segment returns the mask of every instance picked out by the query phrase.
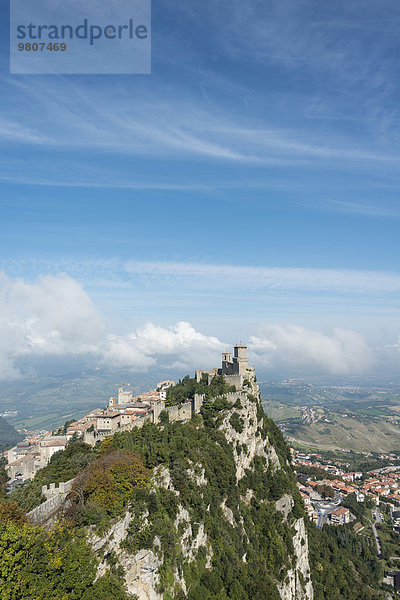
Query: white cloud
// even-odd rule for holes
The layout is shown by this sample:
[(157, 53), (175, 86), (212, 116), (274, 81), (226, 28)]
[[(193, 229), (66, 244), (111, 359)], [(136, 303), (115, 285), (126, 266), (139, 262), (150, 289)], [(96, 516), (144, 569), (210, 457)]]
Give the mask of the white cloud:
[(104, 333), (101, 321), (89, 297), (78, 282), (66, 275), (40, 277), (34, 282), (27, 282), (21, 279), (12, 279), (0, 273), (0, 378), (14, 377), (20, 374), (15, 362), (22, 357), (73, 354), (81, 354), (93, 352)]
[(0, 269), (9, 269), (11, 264), (15, 273), (29, 267), (32, 272), (45, 272), (52, 275), (56, 271), (65, 271), (87, 285), (102, 285), (106, 287), (135, 288), (142, 280), (149, 281), (159, 287), (179, 284), (188, 289), (200, 287), (204, 289), (241, 290), (295, 290), (328, 291), (353, 294), (377, 294), (398, 293), (400, 289), (400, 272), (347, 269), (330, 269), (318, 268), (240, 265), (191, 262), (139, 261), (123, 261), (115, 259), (103, 260), (40, 260), (8, 261), (0, 259)]
[(19, 360), (33, 357), (82, 355), (90, 357), (98, 364), (141, 371), (158, 366), (169, 366), (179, 364), (183, 367), (191, 368), (212, 363), (224, 345), (216, 338), (203, 335), (186, 322), (180, 322), (169, 328), (164, 328), (148, 323), (134, 332), (118, 335), (108, 331), (86, 292), (77, 281), (66, 275), (40, 277), (35, 282), (27, 282), (21, 279), (12, 279), (0, 273), (0, 379), (14, 378), (21, 374), (17, 366)]
[(115, 366), (135, 368), (139, 370), (160, 364), (166, 366), (175, 367), (179, 364), (183, 368), (195, 368), (215, 363), (215, 358), (224, 347), (223, 343), (215, 337), (206, 336), (197, 331), (188, 322), (180, 322), (169, 328), (163, 328), (149, 323), (135, 332), (122, 336), (111, 335), (106, 339), (102, 353), (105, 359)]
[(15, 121), (10, 120), (0, 119), (0, 137), (6, 140), (31, 144), (46, 144), (51, 142), (49, 137), (33, 130), (26, 125)]
[(259, 335), (250, 337), (249, 345), (257, 363), (271, 369), (285, 370), (302, 368), (309, 371), (337, 374), (348, 374), (364, 372), (372, 365), (374, 360), (373, 353), (364, 337), (355, 331), (340, 329), (334, 329), (330, 334), (309, 330), (295, 324), (274, 324), (263, 327)]
[[(113, 94), (114, 111), (109, 110), (110, 100), (107, 95), (100, 98), (87, 88), (78, 88), (70, 82), (63, 81), (64, 94), (60, 98), (59, 85), (48, 84), (44, 99), (41, 86), (32, 82), (15, 84), (20, 93), (31, 100), (33, 106), (39, 98), (42, 109), (36, 120), (39, 133), (30, 129), (26, 114), (16, 109), (10, 111), (10, 121), (0, 121), (0, 138), (9, 139), (12, 135), (14, 140), (22, 143), (122, 153), (127, 155), (136, 154), (142, 156), (177, 156), (226, 161), (236, 164), (267, 165), (303, 165), (336, 160), (337, 164), (359, 163), (399, 163), (396, 151), (384, 151), (379, 147), (371, 151), (366, 149), (364, 145), (346, 135), (329, 132), (329, 136), (309, 129), (302, 130), (297, 127), (277, 127), (273, 121), (263, 118), (243, 118), (243, 112), (228, 111), (204, 105), (199, 100), (181, 91), (172, 102), (155, 98), (151, 101), (141, 93), (136, 96), (134, 105), (121, 99), (117, 103)], [(68, 99), (79, 92), (80, 109), (79, 114), (72, 109)]]

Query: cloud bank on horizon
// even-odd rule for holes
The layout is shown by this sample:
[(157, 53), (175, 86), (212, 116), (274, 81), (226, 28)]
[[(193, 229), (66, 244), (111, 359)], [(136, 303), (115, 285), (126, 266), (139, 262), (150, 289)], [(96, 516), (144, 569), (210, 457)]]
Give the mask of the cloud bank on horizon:
[[(229, 345), (216, 337), (204, 335), (187, 322), (181, 321), (167, 327), (148, 322), (134, 331), (120, 335), (107, 329), (105, 322), (94, 306), (88, 294), (76, 280), (66, 274), (41, 276), (33, 282), (8, 277), (3, 273), (0, 278), (0, 380), (7, 380), (24, 376), (24, 366), (31, 358), (62, 357), (81, 357), (95, 366), (143, 372), (169, 369), (183, 374), (195, 368), (210, 368), (219, 364), (220, 352)], [(355, 331), (336, 328), (329, 332), (311, 330), (292, 323), (261, 324), (256, 334), (249, 337), (248, 344), (250, 361), (258, 368), (269, 373), (298, 373), (301, 369), (306, 373), (339, 375), (360, 374), (375, 368), (383, 358), (392, 360), (394, 366), (400, 364), (400, 355), (398, 343), (391, 348), (373, 348), (363, 335)]]

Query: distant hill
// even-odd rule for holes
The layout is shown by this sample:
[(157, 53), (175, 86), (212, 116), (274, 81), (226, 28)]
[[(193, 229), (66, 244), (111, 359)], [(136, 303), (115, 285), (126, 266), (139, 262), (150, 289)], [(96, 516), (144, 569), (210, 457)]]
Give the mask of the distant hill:
[(323, 386), (302, 382), (282, 382), (262, 385), (264, 408), (268, 416), (280, 424), (285, 435), (290, 442), (322, 450), (344, 449), (359, 452), (400, 452), (400, 385), (396, 383), (384, 384), (380, 386), (366, 385), (349, 385)]
[(23, 436), (17, 432), (15, 428), (9, 423), (4, 418), (0, 417), (0, 451), (4, 450), (15, 445), (15, 444), (23, 439)]
[(329, 416), (329, 422), (320, 422), (295, 426), (287, 434), (289, 441), (296, 442), (303, 445), (321, 450), (348, 449), (357, 452), (400, 452), (400, 429), (399, 425), (379, 420), (364, 418), (345, 417), (331, 412)]

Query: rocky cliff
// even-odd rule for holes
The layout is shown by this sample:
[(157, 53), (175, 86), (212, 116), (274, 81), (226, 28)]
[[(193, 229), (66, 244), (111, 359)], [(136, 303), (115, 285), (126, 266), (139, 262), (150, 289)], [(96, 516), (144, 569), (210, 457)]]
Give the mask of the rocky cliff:
[(115, 520), (106, 533), (101, 535), (93, 526), (89, 533), (89, 541), (101, 560), (98, 569), (98, 577), (111, 570), (123, 578), (129, 592), (141, 600), (210, 600), (214, 599), (251, 600), (312, 600), (313, 594), (308, 555), (308, 543), (304, 523), (303, 509), (288, 460), (288, 450), (278, 429), (264, 414), (258, 397), (245, 392), (232, 395), (218, 398), (203, 405), (202, 416), (183, 424), (146, 425), (143, 429), (114, 436), (112, 443), (115, 448), (134, 450), (143, 454), (152, 470), (150, 485), (136, 491), (125, 515)]

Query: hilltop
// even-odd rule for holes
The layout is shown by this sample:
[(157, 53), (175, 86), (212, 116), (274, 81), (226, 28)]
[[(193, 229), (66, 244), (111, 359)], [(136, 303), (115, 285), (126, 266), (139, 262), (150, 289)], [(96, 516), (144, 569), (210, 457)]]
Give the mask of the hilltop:
[[(279, 429), (265, 414), (262, 408), (254, 371), (244, 367), (247, 375), (234, 381), (217, 370), (198, 373), (194, 379), (186, 378), (170, 389), (157, 423), (148, 421), (104, 438), (93, 447), (78, 441), (71, 441), (63, 452), (56, 453), (45, 468), (39, 471), (32, 482), (17, 490), (0, 507), (7, 518), (0, 518), (0, 549), (9, 549), (0, 556), (0, 569), (8, 568), (8, 577), (0, 591), (15, 590), (9, 600), (32, 600), (37, 597), (70, 600), (128, 600), (346, 600), (365, 600), (381, 597), (374, 589), (380, 576), (373, 545), (363, 541), (363, 555), (355, 551), (357, 543), (351, 532), (320, 532), (307, 520), (290, 461), (290, 453)], [(204, 387), (198, 411), (188, 418), (182, 408), (199, 389)], [(49, 483), (68, 482), (68, 492), (64, 495), (48, 488)], [(27, 511), (37, 506), (28, 518), (45, 526), (49, 531), (23, 523), (26, 518), (21, 510)], [(18, 552), (29, 547), (34, 549), (32, 561), (26, 562)]]

